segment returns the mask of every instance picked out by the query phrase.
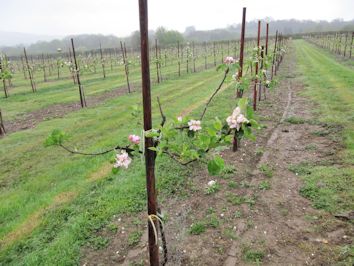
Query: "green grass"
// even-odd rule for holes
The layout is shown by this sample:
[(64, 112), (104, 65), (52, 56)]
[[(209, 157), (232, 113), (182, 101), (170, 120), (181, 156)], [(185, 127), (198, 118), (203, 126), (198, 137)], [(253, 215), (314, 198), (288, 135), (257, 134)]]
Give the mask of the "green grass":
[(250, 247), (246, 246), (247, 247), (243, 247), (242, 251), (243, 255), (243, 259), (244, 261), (253, 263), (260, 264), (264, 258), (265, 256), (265, 255), (264, 251), (256, 249), (254, 249)]
[(306, 121), (302, 118), (300, 117), (296, 117), (292, 116), (288, 118), (285, 121), (291, 124), (304, 124), (305, 122)]
[(135, 231), (131, 233), (130, 233), (128, 237), (128, 245), (131, 246), (136, 246), (140, 241), (140, 239), (143, 233), (140, 231)]
[[(136, 157), (131, 168), (114, 175), (110, 172), (109, 155), (100, 157), (87, 157), (69, 154), (56, 147), (44, 148), (43, 142), (53, 129), (60, 128), (69, 134), (68, 144), (87, 151), (94, 151), (113, 146), (117, 143), (125, 143), (129, 133), (140, 134), (136, 122), (132, 119), (128, 107), (141, 102), (140, 92), (112, 99), (100, 106), (74, 112), (62, 118), (41, 122), (36, 128), (11, 134), (0, 140), (0, 162), (2, 169), (0, 176), (0, 241), (8, 244), (0, 249), (0, 265), (71, 265), (79, 263), (81, 247), (86, 244), (99, 248), (106, 245), (105, 240), (97, 238), (95, 232), (109, 223), (113, 215), (128, 212), (132, 213), (144, 210), (146, 202), (145, 187), (145, 170), (142, 159)], [(153, 119), (156, 126), (160, 120), (155, 96), (160, 96), (165, 114), (169, 117), (175, 117), (185, 109), (199, 114), (202, 106), (220, 81), (221, 74), (212, 69), (204, 72), (191, 75), (186, 79), (182, 78), (166, 81), (160, 85), (153, 86), (152, 94), (153, 100)], [(187, 185), (185, 178), (189, 169), (178, 165), (167, 158), (160, 158), (157, 162), (157, 176), (160, 195), (176, 194), (183, 186)], [(218, 115), (223, 118), (234, 108), (233, 89), (223, 91), (214, 101), (206, 115), (210, 118)], [(65, 201), (58, 200), (58, 196), (62, 197), (71, 193), (75, 195)]]
[[(10, 97), (6, 98), (0, 97), (0, 105), (3, 111), (4, 119), (9, 120), (22, 117), (26, 113), (42, 109), (55, 104), (59, 104), (76, 102), (79, 103), (78, 86), (74, 85), (70, 73), (65, 66), (61, 71), (60, 79), (57, 78), (55, 70), (48, 79), (48, 82), (43, 82), (43, 75), (41, 70), (37, 70), (34, 76), (37, 86), (37, 92), (33, 94), (30, 84), (30, 80), (25, 80), (22, 71), (15, 73), (13, 79), (14, 88), (10, 88)], [(80, 79), (84, 87), (85, 95), (90, 96), (99, 95), (105, 92), (110, 91), (116, 88), (126, 87), (126, 79), (123, 65), (114, 65), (113, 70), (106, 66), (106, 79), (103, 78), (101, 66), (97, 66), (97, 73), (85, 72), (81, 75)], [(129, 66), (129, 78), (132, 88), (140, 86), (141, 70), (139, 64), (134, 64)], [(176, 61), (172, 62), (166, 66), (162, 66), (162, 72), (163, 78), (174, 79), (178, 79), (178, 70)], [(186, 63), (181, 63), (181, 76), (185, 78), (186, 76), (191, 75), (186, 73)], [(156, 68), (155, 64), (151, 64), (151, 77), (154, 82), (155, 78)], [(204, 66), (204, 58), (199, 58), (196, 62), (196, 67)], [(213, 62), (209, 55), (208, 62)], [(19, 103), (25, 103), (20, 106)], [(220, 63), (219, 59), (217, 62)]]
[(333, 56), (316, 47), (301, 40), (295, 42), (298, 65), (298, 69), (306, 86), (304, 94), (318, 104), (314, 111), (317, 115), (320, 123), (327, 123), (327, 129), (320, 131), (312, 132), (312, 134), (321, 137), (327, 137), (333, 140), (337, 140), (345, 147), (338, 153), (340, 165), (311, 165), (304, 163), (299, 165), (291, 166), (292, 170), (302, 176), (304, 180), (304, 185), (300, 191), (302, 195), (312, 200), (314, 207), (324, 209), (331, 212), (337, 212), (354, 209), (354, 70), (348, 66), (342, 64)]
[(202, 222), (198, 222), (193, 224), (192, 223), (190, 230), (189, 229), (190, 234), (195, 235), (199, 235), (205, 232), (206, 230), (206, 225)]
[(259, 168), (259, 169), (265, 176), (269, 178), (273, 177), (273, 168), (270, 166), (266, 164), (261, 164)]

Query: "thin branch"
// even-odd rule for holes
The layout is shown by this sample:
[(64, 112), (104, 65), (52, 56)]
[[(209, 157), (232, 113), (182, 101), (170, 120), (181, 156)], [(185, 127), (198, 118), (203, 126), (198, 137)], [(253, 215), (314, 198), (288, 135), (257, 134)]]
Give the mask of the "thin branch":
[(181, 130), (185, 129), (189, 129), (189, 126), (186, 125), (186, 126), (175, 127), (174, 129)]
[[(123, 147), (119, 146), (119, 145), (114, 148), (109, 149), (101, 152), (93, 153), (80, 152), (80, 151), (73, 150), (67, 147), (60, 143), (61, 144), (57, 144), (65, 150), (69, 152), (69, 153), (82, 155), (91, 156), (96, 156), (103, 155), (116, 150), (124, 150), (129, 153), (130, 153), (136, 150), (129, 148), (129, 146)], [(142, 153), (140, 150), (139, 153)]]
[(193, 162), (197, 161), (197, 159), (193, 159), (189, 161), (185, 162), (183, 162), (180, 160), (179, 160), (177, 155), (169, 152), (170, 151), (164, 151), (163, 153), (167, 154), (167, 155), (178, 163), (184, 166), (185, 166)]
[(159, 97), (157, 97), (157, 100), (160, 112), (162, 119), (160, 126), (161, 124), (161, 127), (163, 127), (166, 121), (166, 117), (163, 112)]
[(203, 119), (209, 105), (212, 100), (219, 91), (224, 83), (226, 78), (229, 71), (229, 66), (225, 71), (224, 76), (218, 87), (212, 95), (207, 102), (201, 115), (200, 120), (202, 120)]

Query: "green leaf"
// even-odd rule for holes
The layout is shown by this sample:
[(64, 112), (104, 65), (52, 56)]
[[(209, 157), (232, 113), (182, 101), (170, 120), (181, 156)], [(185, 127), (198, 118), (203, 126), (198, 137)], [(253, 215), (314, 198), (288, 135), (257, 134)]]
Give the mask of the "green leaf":
[(228, 135), (224, 137), (224, 142), (230, 144), (231, 144), (233, 140), (233, 136), (232, 135)]
[(153, 130), (145, 131), (145, 136), (149, 138), (156, 137), (160, 136), (160, 133), (155, 130), (151, 129)]
[(66, 136), (64, 132), (63, 131), (59, 129), (56, 129), (52, 131), (52, 132), (45, 141), (44, 145), (47, 147), (49, 146), (58, 145), (62, 143)]
[(214, 124), (213, 123), (214, 128), (218, 131), (222, 129), (222, 122), (217, 118), (216, 117)]
[(220, 70), (224, 70), (228, 67), (227, 66), (226, 64), (219, 64), (221, 65), (217, 66), (216, 70), (218, 71)]
[(209, 136), (215, 136), (216, 135), (216, 131), (212, 128), (207, 128), (207, 133), (208, 131)]
[(208, 164), (208, 171), (210, 175), (216, 175), (220, 173), (223, 170), (224, 166), (224, 160), (219, 156), (215, 156), (214, 159), (209, 161)]
[(119, 168), (117, 168), (113, 167), (112, 169), (112, 173), (115, 174), (117, 174), (119, 172)]

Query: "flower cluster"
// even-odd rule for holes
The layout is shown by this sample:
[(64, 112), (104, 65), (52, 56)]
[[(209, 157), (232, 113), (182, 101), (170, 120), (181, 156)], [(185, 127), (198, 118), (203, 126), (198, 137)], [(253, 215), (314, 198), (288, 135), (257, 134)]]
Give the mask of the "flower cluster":
[(238, 131), (239, 131), (243, 123), (249, 123), (249, 121), (241, 112), (241, 111), (240, 107), (236, 107), (233, 112), (231, 116), (227, 117), (226, 121), (231, 129), (235, 129)]
[(138, 145), (140, 142), (140, 137), (136, 135), (129, 135), (128, 139), (131, 143), (136, 144)]
[(117, 153), (116, 156), (116, 163), (115, 161), (114, 168), (116, 168), (123, 167), (127, 169), (132, 160), (129, 156), (127, 152), (123, 150), (122, 149), (121, 153)]
[(191, 120), (188, 122), (189, 130), (194, 131), (195, 131), (195, 132), (200, 130), (202, 129), (201, 125), (201, 121), (197, 120)]
[(224, 63), (227, 64), (233, 64), (237, 61), (233, 58), (234, 57), (228, 56), (224, 59)]
[(215, 185), (216, 183), (216, 181), (214, 180), (210, 180), (212, 181), (209, 181), (207, 185), (210, 187)]

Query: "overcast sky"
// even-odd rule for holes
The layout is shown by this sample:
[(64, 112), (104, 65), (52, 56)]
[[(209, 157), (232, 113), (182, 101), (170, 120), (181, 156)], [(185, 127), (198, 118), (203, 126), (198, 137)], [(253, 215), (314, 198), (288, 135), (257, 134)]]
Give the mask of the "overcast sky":
[[(5, 31), (52, 35), (62, 35), (88, 33), (114, 34), (120, 36), (125, 36), (138, 29), (138, 0), (0, 0), (0, 12), (1, 16), (0, 31)], [(269, 17), (276, 19), (286, 19), (290, 18), (320, 20), (331, 20), (338, 18), (349, 20), (354, 19), (354, 0), (298, 0), (294, 1), (284, 0), (149, 0), (149, 28), (154, 29), (162, 25), (170, 29), (176, 29), (183, 32), (185, 27), (193, 25), (200, 30), (217, 28), (240, 22), (243, 5), (247, 7), (247, 20)]]

